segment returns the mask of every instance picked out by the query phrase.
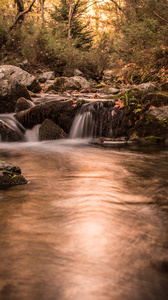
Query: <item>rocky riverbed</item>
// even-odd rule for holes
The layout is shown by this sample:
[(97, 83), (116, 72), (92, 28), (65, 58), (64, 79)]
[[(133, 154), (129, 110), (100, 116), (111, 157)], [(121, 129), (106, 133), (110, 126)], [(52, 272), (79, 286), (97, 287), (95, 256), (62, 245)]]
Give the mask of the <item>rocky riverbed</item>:
[[(91, 115), (92, 122), (91, 127), (87, 129), (88, 134), (94, 138), (119, 139), (123, 138), (128, 141), (151, 143), (167, 143), (168, 135), (168, 84), (161, 85), (149, 82), (134, 86), (126, 85), (119, 88), (109, 83), (105, 83), (97, 84), (95, 81), (84, 78), (80, 72), (71, 77), (59, 77), (55, 78), (53, 72), (46, 72), (37, 78), (25, 71), (15, 66), (4, 65), (0, 67), (0, 104), (0, 113), (13, 113), (16, 120), (26, 129), (31, 129), (36, 125), (45, 123), (41, 129), (41, 139), (52, 139), (65, 138), (69, 135), (71, 127), (77, 113), (84, 114), (81, 118), (86, 123), (85, 116)], [(2, 141), (17, 141), (22, 140), (23, 135), (12, 127), (10, 123), (6, 122), (4, 116), (0, 120), (0, 135)]]

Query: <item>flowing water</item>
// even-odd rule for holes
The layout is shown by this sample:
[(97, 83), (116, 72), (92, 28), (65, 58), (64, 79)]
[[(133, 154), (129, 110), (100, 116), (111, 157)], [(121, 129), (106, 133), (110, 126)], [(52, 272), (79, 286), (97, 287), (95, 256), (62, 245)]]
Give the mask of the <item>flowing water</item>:
[(90, 147), (87, 140), (69, 140), (56, 141), (11, 143), (0, 143), (0, 160), (5, 160), (20, 166), (23, 174), (29, 181), (28, 185), (17, 186), (0, 191), (0, 300), (130, 300), (163, 300), (168, 299), (168, 175), (168, 149), (123, 147), (99, 148)]

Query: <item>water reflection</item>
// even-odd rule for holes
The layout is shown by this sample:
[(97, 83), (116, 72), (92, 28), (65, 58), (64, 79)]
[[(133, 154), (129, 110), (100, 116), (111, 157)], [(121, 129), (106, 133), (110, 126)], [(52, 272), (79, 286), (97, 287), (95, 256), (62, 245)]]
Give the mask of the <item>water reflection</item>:
[(29, 185), (14, 187), (1, 192), (0, 205), (0, 243), (1, 247), (0, 256), (0, 299), (6, 300), (45, 299), (102, 300), (121, 299), (166, 299), (168, 295), (167, 289), (168, 279), (167, 275), (168, 269), (168, 235), (167, 206), (168, 202), (167, 177), (168, 157), (166, 151), (155, 154), (148, 154), (126, 151), (90, 148), (86, 145), (81, 145), (57, 142), (47, 142), (34, 146), (22, 147), (18, 144), (18, 149), (1, 146), (0, 158), (18, 164), (25, 176), (30, 181)]

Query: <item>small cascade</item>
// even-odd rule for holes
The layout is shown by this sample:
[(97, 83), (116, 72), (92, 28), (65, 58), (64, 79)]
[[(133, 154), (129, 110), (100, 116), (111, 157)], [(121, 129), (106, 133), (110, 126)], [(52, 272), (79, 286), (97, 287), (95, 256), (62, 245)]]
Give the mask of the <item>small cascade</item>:
[[(39, 130), (40, 124), (35, 126), (31, 129), (25, 129), (19, 121), (15, 118), (14, 114), (10, 113), (12, 114), (0, 114), (0, 121), (11, 130), (10, 133), (10, 137), (8, 137), (9, 132), (7, 128), (7, 131), (4, 133), (8, 136), (5, 137), (5, 141), (15, 141), (15, 139), (13, 139), (12, 140), (11, 134), (13, 134), (15, 138), (15, 134), (17, 134), (17, 141), (30, 142), (34, 142), (39, 141)], [(3, 140), (0, 133), (0, 140), (4, 141), (4, 138)], [(12, 132), (14, 133), (11, 133)]]
[(114, 102), (112, 101), (95, 101), (95, 102), (84, 104), (76, 115), (71, 128), (69, 138), (73, 139), (78, 138), (86, 138), (93, 137), (108, 136), (108, 137), (112, 136), (112, 111), (114, 106)]
[(42, 124), (37, 124), (39, 125), (35, 125), (32, 129), (28, 129), (25, 131), (24, 140), (26, 142), (35, 142), (39, 141), (39, 129), (41, 125)]
[(0, 121), (4, 122), (4, 124), (5, 124), (15, 132), (17, 133), (17, 135), (21, 138), (19, 139), (23, 139), (25, 133), (25, 129), (22, 125), (22, 124), (18, 122), (13, 113), (9, 114), (0, 114)]

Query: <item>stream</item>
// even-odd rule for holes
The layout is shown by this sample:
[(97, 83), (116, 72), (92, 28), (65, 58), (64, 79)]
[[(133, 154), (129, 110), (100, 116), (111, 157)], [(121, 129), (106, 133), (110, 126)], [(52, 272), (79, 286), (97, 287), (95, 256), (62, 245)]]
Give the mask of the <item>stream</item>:
[(0, 190), (0, 300), (156, 300), (163, 300), (168, 299), (168, 175), (168, 148), (154, 147), (118, 146), (102, 148), (90, 146), (88, 140), (82, 139), (69, 139), (39, 142), (0, 143), (0, 159), (20, 166), (23, 174), (29, 183), (25, 185), (11, 187), (5, 190)]

